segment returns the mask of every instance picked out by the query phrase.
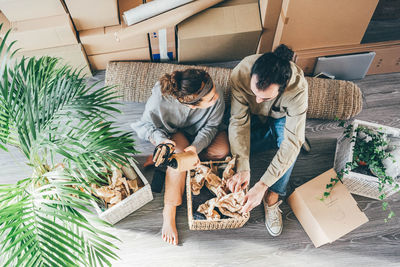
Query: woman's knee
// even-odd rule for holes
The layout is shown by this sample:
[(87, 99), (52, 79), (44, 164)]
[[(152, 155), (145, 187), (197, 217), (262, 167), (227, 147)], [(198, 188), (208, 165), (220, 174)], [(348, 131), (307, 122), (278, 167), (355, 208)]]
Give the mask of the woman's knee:
[(188, 140), (185, 135), (181, 132), (176, 132), (176, 133), (172, 135), (171, 140), (175, 142), (176, 146), (175, 147), (175, 151), (178, 152), (178, 153), (183, 152), (184, 149), (190, 145)]

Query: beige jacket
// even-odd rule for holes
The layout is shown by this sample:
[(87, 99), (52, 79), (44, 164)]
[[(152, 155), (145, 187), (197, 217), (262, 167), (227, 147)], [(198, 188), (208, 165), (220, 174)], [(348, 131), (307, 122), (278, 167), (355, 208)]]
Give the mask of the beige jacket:
[[(284, 133), (284, 140), (266, 171), (260, 180), (270, 187), (279, 180), (295, 161), (305, 140), (305, 132), (306, 114), (308, 106), (308, 85), (302, 70), (295, 64), (291, 61), (292, 75), (287, 87), (284, 92), (275, 104), (275, 108), (271, 110), (271, 117), (276, 118), (281, 118), (286, 116), (286, 121)], [(250, 171), (249, 155), (250, 153), (250, 122), (251, 114), (263, 116), (268, 116), (272, 105), (275, 99), (260, 103), (256, 103), (256, 98), (250, 88), (250, 78), (251, 69), (254, 63), (260, 55), (252, 55), (243, 59), (233, 70), (231, 76), (231, 113), (229, 129), (229, 138), (232, 154), (237, 157), (237, 171)]]

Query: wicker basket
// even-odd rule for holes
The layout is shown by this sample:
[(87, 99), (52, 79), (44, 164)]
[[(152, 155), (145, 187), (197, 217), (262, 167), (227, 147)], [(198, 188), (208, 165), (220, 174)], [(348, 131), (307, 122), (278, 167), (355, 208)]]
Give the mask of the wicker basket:
[[(236, 218), (219, 219), (213, 220), (197, 220), (193, 218), (193, 209), (192, 196), (190, 180), (191, 179), (190, 174), (190, 170), (187, 173), (186, 185), (188, 218), (189, 230), (212, 230), (231, 229), (240, 228), (248, 221), (250, 217), (250, 213), (247, 214), (240, 219)], [(228, 161), (223, 162), (218, 163), (227, 163)]]
[(101, 219), (110, 223), (110, 224), (114, 224), (126, 217), (130, 214), (143, 206), (149, 202), (153, 200), (153, 197), (150, 185), (146, 179), (132, 159), (129, 159), (129, 163), (134, 169), (137, 174), (142, 181), (144, 186), (137, 191), (114, 206), (104, 211), (101, 210), (97, 203), (93, 201), (92, 203), (98, 214)]
[[(394, 194), (398, 190), (394, 190), (394, 187), (399, 183), (400, 177), (397, 177), (397, 183), (391, 184), (393, 185), (386, 184), (381, 192), (379, 190), (379, 183), (377, 177), (363, 174), (351, 171), (349, 171), (348, 174), (344, 174), (343, 178), (343, 182), (351, 193), (375, 199), (379, 199), (379, 197), (383, 192), (388, 197)], [(343, 135), (338, 138), (336, 148), (334, 164), (334, 168), (336, 172), (340, 172), (340, 170), (344, 168), (346, 163), (353, 161), (353, 154), (354, 142), (351, 142), (351, 138), (347, 138)], [(356, 134), (355, 129), (359, 126), (364, 126), (371, 129), (375, 129), (390, 135), (400, 135), (400, 129), (369, 122), (359, 120), (355, 120), (352, 124), (353, 124), (351, 136), (355, 137)]]

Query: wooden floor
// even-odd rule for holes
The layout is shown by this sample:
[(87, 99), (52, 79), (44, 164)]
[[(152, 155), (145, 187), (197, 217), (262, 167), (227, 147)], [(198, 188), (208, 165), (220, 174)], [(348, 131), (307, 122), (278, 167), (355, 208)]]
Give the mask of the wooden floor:
[[(119, 255), (122, 259), (113, 266), (308, 266), (395, 266), (400, 266), (400, 195), (393, 196), (389, 202), (398, 216), (387, 223), (383, 221), (385, 214), (381, 209), (381, 202), (357, 196), (355, 198), (368, 217), (370, 221), (332, 244), (324, 245), (316, 250), (287, 204), (282, 205), (284, 216), (284, 229), (281, 236), (274, 238), (268, 235), (264, 225), (264, 212), (260, 205), (251, 214), (249, 222), (242, 229), (218, 231), (190, 231), (187, 224), (186, 203), (178, 208), (177, 221), (181, 246), (174, 247), (164, 243), (160, 237), (161, 233), (163, 194), (154, 194), (154, 200), (116, 225), (112, 231), (121, 239)], [(370, 76), (357, 82), (364, 94), (364, 109), (356, 118), (380, 123), (400, 128), (400, 73)], [(290, 183), (290, 189), (298, 186), (332, 167), (337, 137), (341, 132), (336, 122), (319, 120), (308, 120), (306, 133), (312, 144), (312, 152), (307, 155), (300, 155), (294, 169)], [(13, 182), (30, 174), (29, 169), (24, 165), (21, 155), (15, 151), (10, 154), (0, 151), (0, 184)], [(130, 130), (129, 123), (139, 118), (144, 108), (144, 104), (132, 103), (124, 103), (121, 107), (124, 113), (116, 118), (121, 128)], [(274, 152), (268, 152), (264, 156), (251, 160), (252, 176), (252, 183), (258, 180), (272, 158)], [(152, 152), (151, 144), (137, 141), (137, 149), (144, 152), (136, 157), (140, 163)], [(104, 79), (104, 72), (100, 72), (91, 81)], [(152, 174), (150, 170), (144, 173), (151, 181)]]

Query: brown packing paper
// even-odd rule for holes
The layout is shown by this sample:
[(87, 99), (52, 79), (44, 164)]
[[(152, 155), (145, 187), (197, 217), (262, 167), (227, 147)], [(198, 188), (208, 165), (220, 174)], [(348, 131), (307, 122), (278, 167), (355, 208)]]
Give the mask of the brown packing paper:
[(122, 41), (132, 35), (143, 34), (155, 31), (161, 28), (172, 27), (176, 25), (180, 22), (189, 17), (222, 1), (223, 0), (198, 0), (193, 2), (192, 2), (174, 9), (166, 12), (154, 17), (121, 30), (115, 33), (115, 38)]
[(53, 16), (66, 14), (67, 13), (62, 0), (4, 0), (0, 0), (0, 9), (6, 16), (10, 21), (20, 21), (41, 18)]
[(330, 183), (330, 179), (336, 177), (335, 171), (331, 169), (297, 188), (288, 198), (288, 202), (294, 213), (315, 246), (317, 247), (334, 241), (355, 229), (368, 221), (366, 216), (359, 208), (356, 202), (343, 184), (339, 182), (334, 187), (329, 197), (323, 201), (320, 200), (326, 189), (326, 184)]
[(310, 0), (283, 0), (281, 14), (280, 14), (272, 48), (276, 48), (280, 44), (286, 44), (294, 50), (306, 49), (331, 46), (336, 46), (350, 44), (359, 44), (366, 30), (378, 2), (378, 0), (355, 0), (351, 1), (343, 0), (330, 1)]
[(117, 0), (64, 0), (70, 14), (74, 22), (75, 26), (78, 31), (83, 30), (90, 29), (107, 26), (118, 25), (119, 23), (118, 9), (118, 5)]
[[(68, 14), (22, 21), (11, 22), (9, 26), (12, 28), (10, 35), (6, 42), (9, 45), (12, 41), (17, 40), (14, 46), (14, 49), (28, 50), (32, 50), (56, 47), (70, 45), (78, 43), (73, 26)], [(1, 38), (7, 29), (4, 27), (1, 32)]]
[(180, 23), (177, 28), (178, 38), (178, 62), (211, 62), (240, 60), (244, 57), (255, 53), (261, 32), (261, 26), (259, 14), (259, 8), (257, 3), (251, 3), (231, 6), (211, 8), (196, 15)]

